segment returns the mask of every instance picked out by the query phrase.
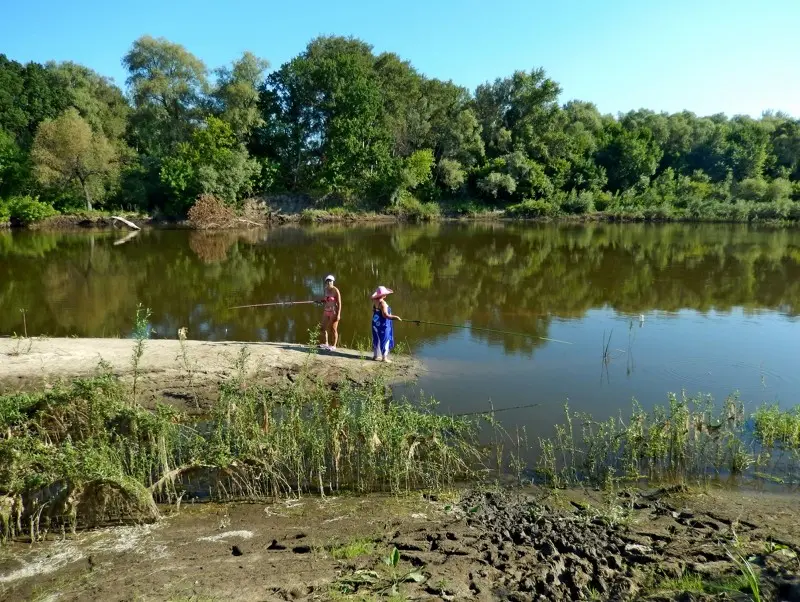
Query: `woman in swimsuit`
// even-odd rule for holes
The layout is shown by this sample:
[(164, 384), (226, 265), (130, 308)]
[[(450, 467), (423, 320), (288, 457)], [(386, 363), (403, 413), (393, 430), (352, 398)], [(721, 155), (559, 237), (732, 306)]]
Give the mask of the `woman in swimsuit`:
[[(341, 315), (341, 295), (339, 290), (334, 285), (335, 279), (333, 275), (328, 275), (325, 279), (325, 287), (324, 296), (322, 300), (323, 308), (323, 316), (321, 325), (323, 342), (319, 348), (335, 351), (338, 341), (338, 325)], [(333, 344), (329, 346), (329, 334)]]
[(373, 360), (390, 363), (389, 354), (390, 350), (394, 348), (393, 329), (392, 320), (402, 321), (400, 317), (392, 314), (391, 309), (386, 302), (386, 296), (394, 291), (380, 285), (371, 297), (373, 300), (372, 333), (374, 355)]

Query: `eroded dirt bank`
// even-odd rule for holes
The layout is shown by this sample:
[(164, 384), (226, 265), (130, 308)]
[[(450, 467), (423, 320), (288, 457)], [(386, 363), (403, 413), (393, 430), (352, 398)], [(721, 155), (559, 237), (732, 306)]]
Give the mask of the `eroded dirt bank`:
[[(189, 411), (206, 408), (217, 398), (220, 383), (243, 367), (252, 381), (270, 385), (288, 384), (303, 370), (328, 383), (338, 383), (345, 377), (360, 382), (371, 376), (383, 373), (389, 381), (411, 379), (418, 374), (418, 364), (411, 357), (397, 356), (393, 364), (385, 365), (371, 360), (371, 355), (341, 348), (333, 352), (322, 351), (311, 353), (308, 346), (282, 343), (254, 343), (185, 341), (183, 345), (177, 340), (147, 340), (138, 370), (139, 402), (146, 406), (152, 406), (159, 400)], [(123, 339), (64, 338), (0, 338), (0, 393), (38, 390), (56, 380), (96, 374), (101, 361), (107, 363), (112, 373), (128, 382), (132, 381), (134, 340)]]
[[(741, 572), (727, 553), (749, 558), (759, 577), (761, 600), (799, 600), (800, 499), (792, 495), (711, 491), (690, 493), (665, 490), (614, 495), (573, 490), (557, 494), (531, 488), (522, 492), (469, 493), (442, 498), (369, 496), (361, 498), (306, 498), (273, 504), (185, 505), (154, 525), (106, 529), (30, 546), (22, 541), (0, 548), (0, 598), (7, 600), (35, 599), (60, 600), (435, 600), (751, 600), (754, 596), (735, 589), (743, 586)], [(394, 547), (399, 550), (399, 563), (393, 568), (385, 562)]]

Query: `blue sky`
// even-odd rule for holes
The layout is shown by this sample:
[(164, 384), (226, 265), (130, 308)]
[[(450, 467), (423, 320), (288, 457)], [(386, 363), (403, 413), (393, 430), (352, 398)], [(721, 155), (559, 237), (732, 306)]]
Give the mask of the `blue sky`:
[(615, 113), (641, 107), (672, 112), (687, 109), (702, 115), (717, 113), (760, 115), (766, 109), (782, 110), (800, 118), (800, 0), (694, 0), (560, 0), (506, 0), (502, 2), (441, 0), (392, 2), (231, 0), (227, 2), (168, 0), (119, 3), (97, 0), (42, 0), (36, 1), (6, 0), (0, 12), (0, 52), (18, 61), (75, 60), (123, 83), (126, 75), (119, 61), (135, 39), (144, 34), (162, 36), (182, 44), (213, 68), (228, 63), (246, 49), (269, 60), (274, 68), (301, 52), (309, 40), (320, 34), (354, 35), (373, 45), (376, 51), (394, 51), (428, 76), (452, 80), (473, 90), (476, 84), (523, 69), (541, 66), (563, 87), (562, 102), (575, 98), (594, 102), (602, 112)]

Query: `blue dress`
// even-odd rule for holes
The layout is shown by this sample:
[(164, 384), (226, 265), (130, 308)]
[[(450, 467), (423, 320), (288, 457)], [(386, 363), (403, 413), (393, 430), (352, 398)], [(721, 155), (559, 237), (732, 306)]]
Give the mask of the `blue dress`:
[[(373, 348), (379, 350), (382, 355), (388, 354), (389, 350), (394, 348), (393, 329), (392, 320), (385, 318), (380, 309), (373, 306), (372, 325), (372, 330)], [(391, 309), (387, 304), (387, 313), (391, 315)]]

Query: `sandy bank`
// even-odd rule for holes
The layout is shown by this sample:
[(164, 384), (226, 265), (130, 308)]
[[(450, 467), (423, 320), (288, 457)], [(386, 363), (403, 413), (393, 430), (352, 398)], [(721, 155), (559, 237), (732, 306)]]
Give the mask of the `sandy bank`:
[[(183, 348), (178, 340), (148, 340), (139, 366), (139, 385), (144, 393), (140, 401), (147, 406), (161, 400), (190, 410), (195, 403), (187, 404), (193, 391), (202, 407), (206, 406), (216, 398), (219, 384), (237, 370), (237, 364), (244, 353), (246, 357), (245, 367), (249, 377), (260, 383), (278, 385), (291, 382), (304, 367), (314, 376), (326, 382), (338, 382), (345, 378), (360, 382), (374, 375), (384, 374), (390, 382), (411, 379), (418, 375), (419, 365), (413, 358), (397, 356), (391, 366), (372, 361), (371, 356), (349, 349), (311, 353), (308, 346), (283, 343), (258, 343), (186, 341)], [(108, 364), (112, 373), (127, 381), (132, 379), (134, 341), (126, 339), (72, 338), (35, 338), (25, 339), (1, 338), (0, 343), (0, 392), (35, 390), (59, 380), (96, 374), (101, 361)]]

